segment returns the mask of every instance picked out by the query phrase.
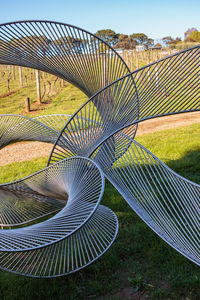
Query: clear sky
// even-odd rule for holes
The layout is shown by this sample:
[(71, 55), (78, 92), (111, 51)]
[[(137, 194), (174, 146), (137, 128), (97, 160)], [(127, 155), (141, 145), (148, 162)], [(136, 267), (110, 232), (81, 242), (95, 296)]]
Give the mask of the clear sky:
[(53, 20), (75, 25), (94, 33), (100, 29), (113, 29), (115, 32), (127, 34), (142, 32), (154, 39), (158, 39), (168, 35), (174, 37), (183, 37), (185, 31), (189, 28), (194, 27), (200, 30), (200, 0), (170, 0), (166, 1), (150, 0), (152, 1), (144, 0), (69, 0), (0, 0), (0, 23), (21, 20), (37, 19), (44, 20)]

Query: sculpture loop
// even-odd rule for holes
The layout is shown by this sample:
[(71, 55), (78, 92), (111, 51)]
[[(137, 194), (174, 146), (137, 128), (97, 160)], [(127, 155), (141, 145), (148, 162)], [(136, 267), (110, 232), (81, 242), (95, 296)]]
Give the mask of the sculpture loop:
[(63, 114), (30, 118), (18, 115), (0, 115), (0, 148), (15, 141), (28, 140), (47, 142), (54, 144), (50, 154), (47, 168), (19, 181), (0, 185), (0, 224), (5, 229), (0, 230), (0, 268), (23, 275), (41, 277), (52, 277), (72, 273), (86, 266), (101, 256), (111, 245), (116, 237), (118, 226), (117, 218), (111, 210), (99, 204), (101, 199), (104, 187), (104, 175), (120, 193), (131, 207), (150, 228), (171, 246), (196, 264), (200, 266), (200, 246), (199, 215), (200, 186), (178, 175), (134, 139), (138, 124), (144, 120), (173, 114), (200, 111), (199, 89), (199, 73), (200, 45), (169, 56), (139, 69), (131, 73), (124, 61), (112, 48), (99, 38), (82, 29), (70, 25), (48, 21), (23, 21), (0, 25), (0, 64), (12, 64), (35, 68), (53, 74), (70, 82), (79, 88), (90, 98), (71, 116)]

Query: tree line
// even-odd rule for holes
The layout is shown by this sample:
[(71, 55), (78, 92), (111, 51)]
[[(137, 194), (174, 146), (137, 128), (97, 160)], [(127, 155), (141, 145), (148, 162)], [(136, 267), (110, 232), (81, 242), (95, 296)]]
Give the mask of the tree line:
[(153, 46), (154, 42), (154, 40), (153, 39), (148, 37), (146, 34), (142, 33), (134, 33), (130, 35), (116, 33), (116, 32), (110, 29), (101, 29), (103, 30), (99, 30), (94, 34), (99, 37), (104, 41), (115, 48), (129, 49), (133, 49), (139, 44), (143, 44), (147, 46)]
[[(14, 55), (16, 58), (16, 56), (20, 59), (26, 59), (26, 55), (32, 56), (35, 52), (41, 57), (46, 57), (54, 55), (58, 56), (62, 55), (64, 49), (65, 54), (73, 55), (78, 54), (87, 53), (88, 46), (94, 51), (102, 51), (101, 46), (101, 42), (96, 41), (96, 47), (91, 46), (96, 38), (83, 38), (83, 36), (78, 37), (66, 36), (60, 36), (60, 38), (52, 40), (44, 36), (31, 35), (26, 37), (22, 36), (17, 38), (12, 38), (9, 41), (0, 39), (0, 54), (4, 55), (4, 48), (9, 49), (10, 56)], [(147, 46), (147, 48), (154, 46), (163, 46), (171, 49), (175, 48), (179, 45), (185, 43), (200, 43), (200, 32), (196, 28), (192, 27), (187, 30), (184, 34), (184, 41), (179, 37), (174, 38), (170, 36), (166, 36), (161, 39), (159, 43), (155, 44), (154, 40), (150, 37), (143, 33), (134, 33), (129, 35), (125, 34), (117, 33), (111, 29), (102, 29), (97, 31), (95, 35), (100, 38), (111, 46), (115, 48), (121, 48), (125, 50), (131, 49), (135, 49), (137, 45), (141, 44)], [(26, 52), (27, 46), (28, 44), (29, 46), (28, 52)]]
[(96, 35), (115, 48), (130, 49), (135, 49), (138, 44), (146, 45), (147, 47), (156, 46), (161, 46), (172, 49), (176, 48), (179, 45), (186, 43), (199, 43), (200, 41), (200, 32), (195, 28), (194, 27), (187, 29), (188, 30), (184, 33), (184, 37), (183, 41), (180, 37), (173, 38), (172, 36), (166, 36), (161, 39), (160, 38), (160, 42), (155, 44), (153, 39), (147, 36), (146, 34), (142, 33), (134, 33), (130, 35), (116, 33), (114, 30), (110, 29), (105, 29), (99, 30), (94, 34)]

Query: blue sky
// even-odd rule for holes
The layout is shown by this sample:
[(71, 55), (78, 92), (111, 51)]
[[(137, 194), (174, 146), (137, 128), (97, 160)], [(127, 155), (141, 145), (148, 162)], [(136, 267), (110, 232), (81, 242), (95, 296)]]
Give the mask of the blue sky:
[(19, 0), (0, 0), (0, 23), (19, 20), (38, 19), (42, 19), (58, 21), (78, 26), (94, 33), (98, 30), (109, 28), (114, 30), (115, 32), (129, 34), (138, 32), (142, 32), (154, 39), (158, 39), (170, 34), (173, 37), (183, 37), (185, 31), (189, 28), (194, 27), (200, 30), (200, 1), (194, 0), (175, 0), (161, 1), (155, 0), (151, 1), (143, 0), (92, 0), (47, 0), (33, 0), (29, 1)]

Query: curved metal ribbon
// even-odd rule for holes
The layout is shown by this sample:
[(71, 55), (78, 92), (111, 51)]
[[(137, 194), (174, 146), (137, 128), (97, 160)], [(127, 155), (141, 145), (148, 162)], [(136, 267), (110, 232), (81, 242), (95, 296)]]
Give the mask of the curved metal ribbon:
[[(28, 276), (47, 277), (58, 276), (76, 271), (94, 261), (108, 249), (116, 237), (118, 226), (116, 216), (109, 209), (99, 205), (103, 190), (103, 173), (121, 194), (135, 212), (163, 239), (174, 248), (200, 266), (200, 249), (199, 214), (200, 186), (185, 179), (170, 169), (134, 139), (138, 123), (151, 118), (200, 110), (199, 89), (200, 63), (200, 46), (185, 50), (148, 65), (131, 73), (121, 57), (108, 45), (90, 33), (74, 26), (48, 21), (25, 21), (0, 25), (0, 63), (20, 65), (39, 69), (63, 78), (81, 89), (90, 99), (71, 117), (63, 115), (45, 116), (33, 119), (17, 115), (0, 115), (0, 145), (4, 146), (10, 142), (21, 140), (36, 140), (54, 143), (47, 168), (22, 180), (12, 183), (0, 185), (1, 221), (3, 227), (9, 226), (13, 229), (0, 231), (0, 268)], [(28, 224), (35, 219), (41, 219), (42, 223)], [(50, 219), (43, 220), (48, 214), (54, 214)], [(26, 223), (26, 227), (19, 226)]]

